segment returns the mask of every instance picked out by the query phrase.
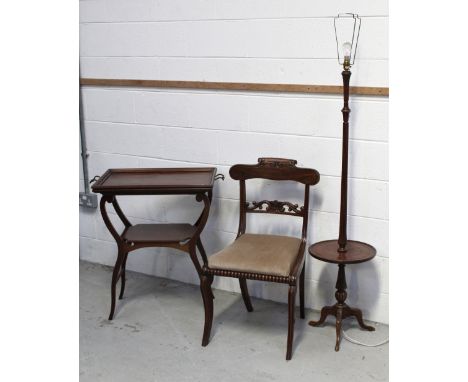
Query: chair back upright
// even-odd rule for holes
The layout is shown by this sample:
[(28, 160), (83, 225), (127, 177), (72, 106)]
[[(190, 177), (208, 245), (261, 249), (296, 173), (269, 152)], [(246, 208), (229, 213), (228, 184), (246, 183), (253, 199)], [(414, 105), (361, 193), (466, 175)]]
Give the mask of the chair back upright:
[[(261, 213), (285, 215), (301, 217), (303, 219), (302, 226), (302, 242), (304, 246), (308, 235), (307, 234), (309, 203), (309, 196), (310, 186), (318, 183), (320, 179), (320, 175), (317, 170), (313, 169), (296, 167), (297, 161), (293, 159), (277, 158), (259, 158), (258, 163), (254, 165), (238, 164), (231, 167), (229, 172), (232, 179), (240, 181), (240, 212), (239, 225), (237, 237), (244, 235), (246, 228), (246, 217), (247, 213)], [(304, 184), (304, 199), (303, 206), (286, 201), (272, 200), (263, 200), (250, 202), (246, 201), (246, 179), (266, 179), (278, 181), (293, 181)]]

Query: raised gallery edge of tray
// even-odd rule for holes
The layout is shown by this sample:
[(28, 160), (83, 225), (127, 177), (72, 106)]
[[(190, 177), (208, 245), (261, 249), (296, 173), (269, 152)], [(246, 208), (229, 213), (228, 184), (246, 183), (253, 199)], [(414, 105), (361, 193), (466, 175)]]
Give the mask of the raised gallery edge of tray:
[(216, 171), (216, 167), (192, 167), (190, 168), (129, 168), (109, 169), (93, 184), (92, 188), (93, 192), (105, 194), (142, 194), (161, 193), (159, 194), (193, 193), (206, 192), (212, 190)]

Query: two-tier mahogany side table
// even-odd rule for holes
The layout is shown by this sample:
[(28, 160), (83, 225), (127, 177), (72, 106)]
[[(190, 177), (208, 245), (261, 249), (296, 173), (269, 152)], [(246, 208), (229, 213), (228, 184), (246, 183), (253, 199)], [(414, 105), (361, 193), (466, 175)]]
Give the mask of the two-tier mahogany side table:
[[(208, 167), (201, 168), (151, 168), (129, 169), (109, 169), (96, 181), (92, 187), (93, 192), (102, 194), (100, 205), (102, 217), (108, 229), (117, 243), (118, 251), (112, 277), (111, 290), (111, 307), (109, 320), (113, 319), (116, 300), (116, 285), (121, 279), (121, 286), (119, 300), (123, 298), (125, 286), (125, 273), (127, 257), (130, 252), (145, 247), (170, 247), (188, 253), (199, 275), (202, 269), (196, 251), (196, 247), (200, 252), (204, 265), (207, 266), (207, 258), (204, 248), (200, 239), (200, 235), (207, 221), (211, 203), (214, 180), (220, 175), (216, 176), (216, 168)], [(197, 202), (204, 202), (204, 209), (194, 224), (140, 224), (132, 225), (124, 214), (117, 201), (117, 195), (175, 195), (177, 194), (195, 195)], [(111, 203), (124, 226), (123, 231), (119, 234), (110, 220), (106, 210), (106, 203)]]
[(319, 260), (339, 265), (336, 287), (335, 297), (337, 301), (333, 306), (324, 306), (321, 310), (320, 320), (316, 321), (310, 321), (308, 325), (315, 326), (322, 325), (328, 315), (332, 315), (336, 317), (336, 340), (335, 351), (339, 351), (341, 338), (342, 320), (352, 316), (356, 318), (361, 328), (371, 331), (375, 331), (375, 328), (364, 323), (361, 310), (356, 308), (349, 307), (345, 302), (347, 295), (346, 291), (347, 287), (345, 273), (345, 264), (355, 264), (368, 261), (375, 257), (376, 251), (374, 247), (366, 243), (352, 240), (347, 240), (347, 248), (346, 252), (342, 252), (338, 251), (339, 246), (337, 240), (329, 240), (316, 243), (310, 246), (308, 250), (310, 255)]

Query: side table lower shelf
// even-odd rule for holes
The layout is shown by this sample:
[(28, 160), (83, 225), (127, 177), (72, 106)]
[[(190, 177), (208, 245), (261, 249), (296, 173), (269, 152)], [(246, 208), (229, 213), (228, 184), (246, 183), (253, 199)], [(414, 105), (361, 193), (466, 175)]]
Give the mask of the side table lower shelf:
[(128, 242), (143, 242), (141, 243), (151, 242), (155, 243), (160, 242), (173, 242), (177, 243), (187, 241), (195, 234), (197, 227), (190, 224), (185, 224), (139, 224), (127, 227), (121, 237)]

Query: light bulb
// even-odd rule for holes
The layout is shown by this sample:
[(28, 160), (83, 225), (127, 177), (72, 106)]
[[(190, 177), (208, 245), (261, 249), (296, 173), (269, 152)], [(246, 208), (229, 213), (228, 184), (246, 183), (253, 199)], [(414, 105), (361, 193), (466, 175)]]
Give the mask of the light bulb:
[(345, 42), (342, 47), (343, 49), (343, 53), (344, 57), (349, 59), (351, 55), (352, 45), (350, 42)]

